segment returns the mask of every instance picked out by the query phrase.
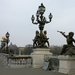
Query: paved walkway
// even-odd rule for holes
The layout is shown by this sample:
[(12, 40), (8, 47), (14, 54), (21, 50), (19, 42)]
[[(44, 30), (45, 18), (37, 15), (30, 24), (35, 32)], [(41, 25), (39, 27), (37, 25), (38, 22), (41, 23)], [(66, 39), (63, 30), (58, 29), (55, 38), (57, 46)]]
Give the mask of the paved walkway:
[(61, 73), (51, 71), (47, 71), (40, 69), (28, 68), (12, 68), (6, 67), (3, 65), (1, 57), (0, 58), (0, 75), (66, 75)]

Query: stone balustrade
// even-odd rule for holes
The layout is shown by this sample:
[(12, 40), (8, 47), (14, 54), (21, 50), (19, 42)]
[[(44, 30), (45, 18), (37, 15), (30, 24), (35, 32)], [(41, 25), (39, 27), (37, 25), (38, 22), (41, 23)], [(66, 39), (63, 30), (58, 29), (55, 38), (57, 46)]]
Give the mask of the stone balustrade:
[(18, 68), (31, 67), (32, 63), (32, 59), (30, 55), (22, 55), (18, 56), (20, 55), (11, 56), (7, 54), (0, 54), (1, 57), (3, 61), (4, 65), (7, 65), (12, 68)]
[(28, 64), (28, 60), (31, 64), (31, 57), (27, 56), (29, 57), (9, 57), (9, 63), (12, 64), (19, 65), (23, 65)]
[(32, 62), (32, 60), (31, 56), (27, 55), (29, 56), (13, 56), (8, 58), (9, 60), (9, 66), (13, 68), (22, 68), (26, 67), (31, 66)]

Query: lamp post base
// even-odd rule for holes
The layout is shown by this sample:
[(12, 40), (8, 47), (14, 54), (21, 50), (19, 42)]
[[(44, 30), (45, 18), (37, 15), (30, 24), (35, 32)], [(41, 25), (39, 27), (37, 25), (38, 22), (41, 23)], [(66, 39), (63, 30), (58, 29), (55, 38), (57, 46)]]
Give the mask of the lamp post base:
[(43, 67), (45, 55), (51, 55), (52, 57), (52, 53), (48, 52), (51, 50), (47, 48), (37, 48), (32, 50), (34, 51), (31, 53), (32, 61), (33, 59), (32, 64), (33, 68), (39, 68)]

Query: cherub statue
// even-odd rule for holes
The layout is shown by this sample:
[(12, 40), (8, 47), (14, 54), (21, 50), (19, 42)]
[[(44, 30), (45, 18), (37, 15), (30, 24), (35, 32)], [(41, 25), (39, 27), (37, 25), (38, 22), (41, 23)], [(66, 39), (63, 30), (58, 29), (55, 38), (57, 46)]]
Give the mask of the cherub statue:
[(66, 39), (67, 44), (63, 45), (63, 46), (62, 50), (60, 54), (62, 55), (66, 53), (69, 49), (74, 47), (73, 42), (75, 43), (74, 37), (73, 39), (74, 33), (73, 32), (69, 32), (68, 35), (65, 35), (65, 32), (59, 31), (57, 32), (60, 32)]
[(40, 41), (40, 36), (39, 31), (36, 31), (36, 35), (34, 39), (33, 40), (33, 48), (37, 47)]

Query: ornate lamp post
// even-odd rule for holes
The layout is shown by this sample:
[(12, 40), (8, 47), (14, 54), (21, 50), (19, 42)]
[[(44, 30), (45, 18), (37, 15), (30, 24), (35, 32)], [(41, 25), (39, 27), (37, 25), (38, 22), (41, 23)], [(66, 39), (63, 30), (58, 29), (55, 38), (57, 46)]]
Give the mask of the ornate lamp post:
[(9, 54), (8, 46), (9, 40), (9, 36), (11, 35), (7, 32), (5, 36), (6, 36), (6, 43), (7, 45), (6, 50), (6, 54)]
[(43, 15), (45, 11), (45, 6), (43, 4), (42, 2), (40, 7), (39, 5), (37, 12), (36, 13), (36, 22), (34, 22), (35, 18), (33, 14), (31, 18), (33, 24), (39, 24), (39, 28), (41, 33), (42, 33), (44, 26), (46, 23), (50, 23), (52, 18), (52, 14), (50, 12), (49, 17), (49, 21), (47, 21), (45, 17)]
[[(41, 3), (41, 5), (38, 8), (37, 12), (36, 12), (36, 22), (34, 22), (35, 19), (34, 15), (32, 15), (31, 19), (33, 24), (39, 24), (39, 30), (40, 30), (40, 33), (39, 33), (40, 34), (39, 36), (40, 36), (40, 39), (39, 40), (40, 40), (40, 44), (39, 47), (44, 47), (45, 44), (41, 44), (45, 42), (42, 40), (43, 39), (43, 36), (44, 34), (43, 34), (44, 26), (45, 24), (50, 23), (52, 19), (52, 18), (53, 17), (51, 13), (49, 14), (49, 21), (46, 20), (46, 18), (43, 15), (46, 9), (45, 9), (45, 6), (43, 5), (43, 3)], [(37, 41), (37, 42), (39, 42)], [(38, 44), (39, 44), (39, 43)]]

